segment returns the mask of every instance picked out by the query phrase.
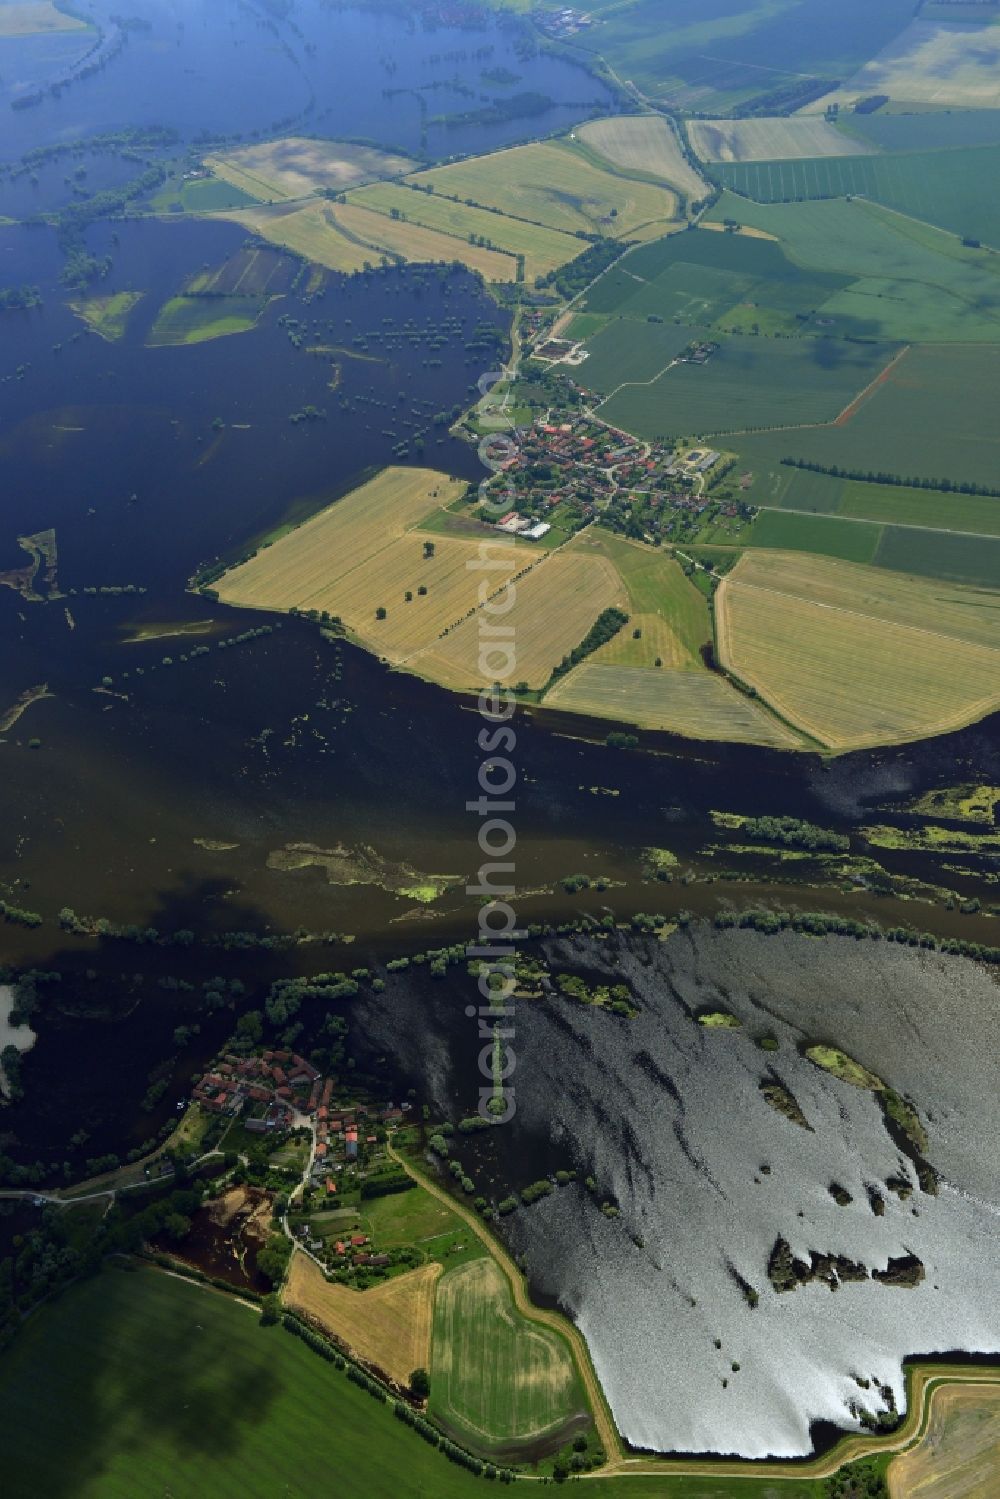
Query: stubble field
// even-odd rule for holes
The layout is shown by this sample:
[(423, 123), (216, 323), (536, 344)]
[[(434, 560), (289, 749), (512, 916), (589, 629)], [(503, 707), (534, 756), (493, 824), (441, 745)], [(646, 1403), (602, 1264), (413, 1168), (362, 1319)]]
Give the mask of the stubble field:
[(973, 721), (1000, 705), (1000, 653), (996, 632), (996, 595), (955, 585), (939, 585), (826, 558), (777, 553), (745, 555), (720, 585), (716, 597), (717, 636), (721, 663), (773, 705), (782, 716), (827, 747), (838, 751), (944, 733)]
[(400, 1384), (406, 1384), (414, 1368), (426, 1368), (430, 1360), (431, 1333), (436, 1285), (441, 1274), (441, 1264), (432, 1262), (363, 1291), (327, 1281), (320, 1268), (300, 1250), (294, 1254), (282, 1296), (284, 1304), (318, 1322), (324, 1330), (347, 1345), (356, 1356), (378, 1368)]

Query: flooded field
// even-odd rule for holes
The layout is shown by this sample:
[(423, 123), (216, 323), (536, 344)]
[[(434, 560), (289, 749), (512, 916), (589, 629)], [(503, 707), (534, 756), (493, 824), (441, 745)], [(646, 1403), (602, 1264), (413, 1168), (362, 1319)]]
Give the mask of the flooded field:
[[(993, 1245), (1000, 1208), (995, 1140), (1000, 1066), (988, 1039), (995, 1025), (998, 986), (992, 973), (969, 961), (843, 938), (720, 932), (699, 926), (664, 943), (621, 938), (545, 943), (550, 967), (629, 985), (638, 1013), (632, 1020), (556, 997), (516, 1005), (516, 1115), (468, 1153), (478, 1190), (501, 1196), (562, 1169), (578, 1178), (501, 1220), (503, 1234), (526, 1260), (533, 1292), (564, 1307), (582, 1328), (622, 1433), (638, 1449), (793, 1456), (808, 1453), (826, 1431), (904, 1404), (902, 1360), (917, 1353), (1000, 1353), (1000, 1285)], [(454, 1121), (475, 1110), (479, 1081), (477, 1027), (465, 1017), (463, 988), (399, 980), (358, 1018), (367, 1047), (386, 1050)], [(816, 1043), (839, 1047), (914, 1106), (926, 1131), (926, 1156), (940, 1180), (922, 1176), (887, 1124), (876, 1094), (829, 1075), (803, 1055)], [(765, 1096), (763, 1085), (792, 1097), (802, 1117), (796, 1121)], [(780, 1240), (800, 1267), (798, 1284), (782, 1279)], [(699, 1024), (705, 1013), (732, 1016), (736, 1027)]]
[(191, 1230), (178, 1245), (163, 1234), (153, 1241), (155, 1248), (211, 1277), (226, 1281), (229, 1285), (265, 1294), (271, 1290), (271, 1281), (257, 1269), (256, 1259), (270, 1232), (272, 1204), (271, 1194), (253, 1187), (235, 1187), (200, 1208), (193, 1217)]

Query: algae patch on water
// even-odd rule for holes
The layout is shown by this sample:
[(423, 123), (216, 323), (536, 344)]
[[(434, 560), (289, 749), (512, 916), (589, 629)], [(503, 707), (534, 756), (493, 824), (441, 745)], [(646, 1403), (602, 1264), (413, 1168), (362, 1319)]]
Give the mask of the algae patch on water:
[(369, 847), (350, 849), (342, 846), (323, 848), (311, 843), (290, 843), (267, 854), (267, 868), (286, 873), (314, 867), (325, 870), (328, 883), (339, 885), (375, 885), (389, 892), (423, 904), (430, 904), (449, 889), (463, 882), (465, 876), (432, 874), (417, 870), (405, 863), (388, 860)]

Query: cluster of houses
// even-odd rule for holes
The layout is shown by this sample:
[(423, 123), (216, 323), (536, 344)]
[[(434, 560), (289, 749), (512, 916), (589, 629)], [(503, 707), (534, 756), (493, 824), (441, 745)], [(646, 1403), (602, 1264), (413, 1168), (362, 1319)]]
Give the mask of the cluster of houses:
[(288, 1126), (296, 1114), (313, 1116), (330, 1096), (333, 1082), (323, 1079), (317, 1069), (299, 1055), (288, 1050), (265, 1050), (262, 1054), (248, 1057), (226, 1054), (202, 1077), (193, 1090), (193, 1099), (210, 1112), (236, 1115), (245, 1112), (244, 1125), (249, 1131), (261, 1133)]
[(566, 39), (590, 27), (594, 21), (589, 14), (580, 12), (571, 8), (562, 8), (556, 11), (537, 9), (532, 13), (532, 18), (536, 26), (546, 35), (554, 39)]

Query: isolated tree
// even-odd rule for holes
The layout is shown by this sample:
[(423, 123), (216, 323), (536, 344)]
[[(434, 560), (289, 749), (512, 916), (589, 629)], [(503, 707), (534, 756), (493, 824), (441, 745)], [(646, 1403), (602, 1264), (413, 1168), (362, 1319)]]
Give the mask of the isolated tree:
[(387, 617), (387, 609), (383, 606), (379, 606), (374, 613), (377, 620), (385, 620)]
[(414, 1396), (420, 1399), (426, 1399), (430, 1392), (430, 1379), (427, 1370), (423, 1368), (418, 1368), (411, 1372), (409, 1380), (410, 1389)]
[(435, 543), (432, 541), (425, 541), (423, 544), (423, 554), (425, 559), (429, 559), (433, 557), (435, 553)]

